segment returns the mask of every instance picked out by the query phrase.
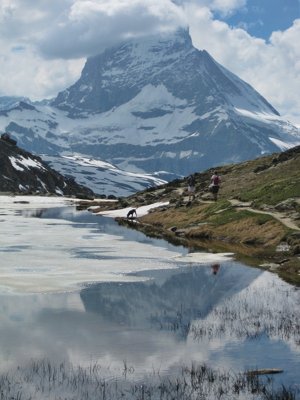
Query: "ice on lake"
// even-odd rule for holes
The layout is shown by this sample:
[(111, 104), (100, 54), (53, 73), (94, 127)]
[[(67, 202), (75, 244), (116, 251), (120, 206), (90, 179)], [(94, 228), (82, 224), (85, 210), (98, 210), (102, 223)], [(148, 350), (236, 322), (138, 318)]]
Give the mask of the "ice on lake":
[[(142, 235), (133, 232), (126, 238), (120, 233), (127, 230), (119, 228), (109, 219), (99, 216), (97, 217), (76, 211), (71, 200), (55, 198), (23, 197), (0, 196), (0, 216), (1, 230), (0, 253), (1, 260), (0, 279), (2, 290), (12, 290), (20, 292), (53, 292), (73, 290), (84, 284), (102, 281), (122, 281), (139, 279), (126, 274), (143, 270), (156, 269), (174, 268), (176, 260), (173, 258), (185, 256), (186, 250), (158, 245), (159, 241), (153, 241), (141, 240)], [(213, 256), (203, 253), (195, 260), (189, 260), (196, 262), (207, 262)], [(227, 257), (218, 254), (218, 259)]]

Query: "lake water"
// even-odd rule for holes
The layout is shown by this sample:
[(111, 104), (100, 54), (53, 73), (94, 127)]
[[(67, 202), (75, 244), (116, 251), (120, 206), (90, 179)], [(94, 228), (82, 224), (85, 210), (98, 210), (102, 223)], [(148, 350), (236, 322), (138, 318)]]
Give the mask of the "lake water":
[(72, 206), (59, 206), (15, 203), (10, 199), (0, 202), (1, 243), (0, 292), (0, 366), (2, 372), (27, 363), (33, 359), (48, 359), (55, 362), (65, 361), (86, 366), (96, 362), (103, 368), (103, 374), (115, 376), (124, 373), (124, 365), (133, 380), (150, 373), (172, 374), (193, 362), (236, 371), (259, 368), (279, 368), (285, 371), (275, 377), (276, 384), (300, 386), (300, 291), (270, 273), (243, 265), (227, 255), (213, 255), (204, 253), (188, 254), (187, 249), (173, 246), (161, 240), (150, 239), (137, 231), (118, 226), (113, 219), (78, 211)]

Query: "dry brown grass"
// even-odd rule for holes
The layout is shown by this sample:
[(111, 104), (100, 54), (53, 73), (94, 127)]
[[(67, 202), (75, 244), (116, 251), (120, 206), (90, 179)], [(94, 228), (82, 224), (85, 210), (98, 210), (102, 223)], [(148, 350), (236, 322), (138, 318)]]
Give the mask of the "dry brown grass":
[(205, 205), (195, 205), (197, 206), (190, 207), (170, 208), (166, 210), (162, 211), (158, 210), (150, 213), (139, 219), (143, 222), (149, 224), (157, 225), (157, 223), (161, 224), (166, 230), (174, 226), (178, 228), (186, 228), (193, 225), (203, 222), (203, 218), (202, 213), (207, 206)]
[[(186, 229), (186, 237), (192, 239), (210, 238), (213, 240), (223, 240), (227, 242), (246, 244), (259, 245), (266, 247), (274, 247), (281, 241), (287, 230), (282, 224), (271, 218), (263, 222), (254, 212), (252, 216), (244, 217), (245, 216), (238, 217), (239, 212), (236, 212), (236, 219), (227, 223), (222, 223), (219, 225), (210, 220), (216, 215), (204, 214), (208, 207), (207, 205), (202, 205), (187, 209), (183, 208), (179, 209), (171, 209), (164, 211), (153, 212), (141, 218), (142, 222), (154, 225), (159, 225), (164, 229), (168, 229), (175, 226), (179, 229)], [(220, 213), (221, 218), (218, 220), (222, 221), (222, 213)]]
[(227, 224), (214, 228), (214, 236), (224, 236), (232, 241), (247, 244), (259, 244), (265, 247), (273, 247), (277, 245), (282, 239), (286, 231), (282, 224), (274, 220), (267, 221), (267, 222), (261, 225), (259, 224), (255, 215), (251, 218), (244, 218), (240, 220), (231, 222)]

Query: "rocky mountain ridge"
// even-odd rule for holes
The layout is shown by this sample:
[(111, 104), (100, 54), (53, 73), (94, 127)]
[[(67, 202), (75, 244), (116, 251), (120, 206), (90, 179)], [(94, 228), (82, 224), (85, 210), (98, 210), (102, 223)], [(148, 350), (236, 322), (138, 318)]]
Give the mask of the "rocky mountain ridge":
[(77, 183), (72, 179), (63, 176), (48, 166), (39, 156), (35, 156), (28, 152), (18, 147), (16, 141), (12, 139), (7, 135), (3, 134), (0, 139), (0, 192), (47, 195), (70, 196), (75, 196), (81, 198), (93, 198), (94, 194), (91, 190)]

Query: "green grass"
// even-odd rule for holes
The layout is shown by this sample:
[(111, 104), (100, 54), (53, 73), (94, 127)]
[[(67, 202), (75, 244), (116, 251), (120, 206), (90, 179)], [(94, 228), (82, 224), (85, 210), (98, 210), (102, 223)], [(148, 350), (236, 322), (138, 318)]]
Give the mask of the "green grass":
[(241, 211), (237, 211), (234, 209), (230, 209), (218, 214), (212, 215), (208, 218), (209, 222), (210, 222), (218, 226), (227, 224), (231, 222), (238, 221), (242, 219), (252, 217), (252, 219), (254, 215), (252, 212), (245, 210)]
[(226, 200), (220, 200), (207, 206), (203, 212), (204, 215), (209, 216), (221, 210), (224, 210), (232, 207), (230, 202)]
[(247, 191), (241, 192), (240, 199), (243, 201), (254, 201), (256, 206), (264, 204), (271, 205), (275, 205), (289, 198), (300, 197), (300, 179), (295, 179), (287, 178), (285, 179), (279, 180), (269, 183), (265, 185), (261, 185), (254, 189)]

